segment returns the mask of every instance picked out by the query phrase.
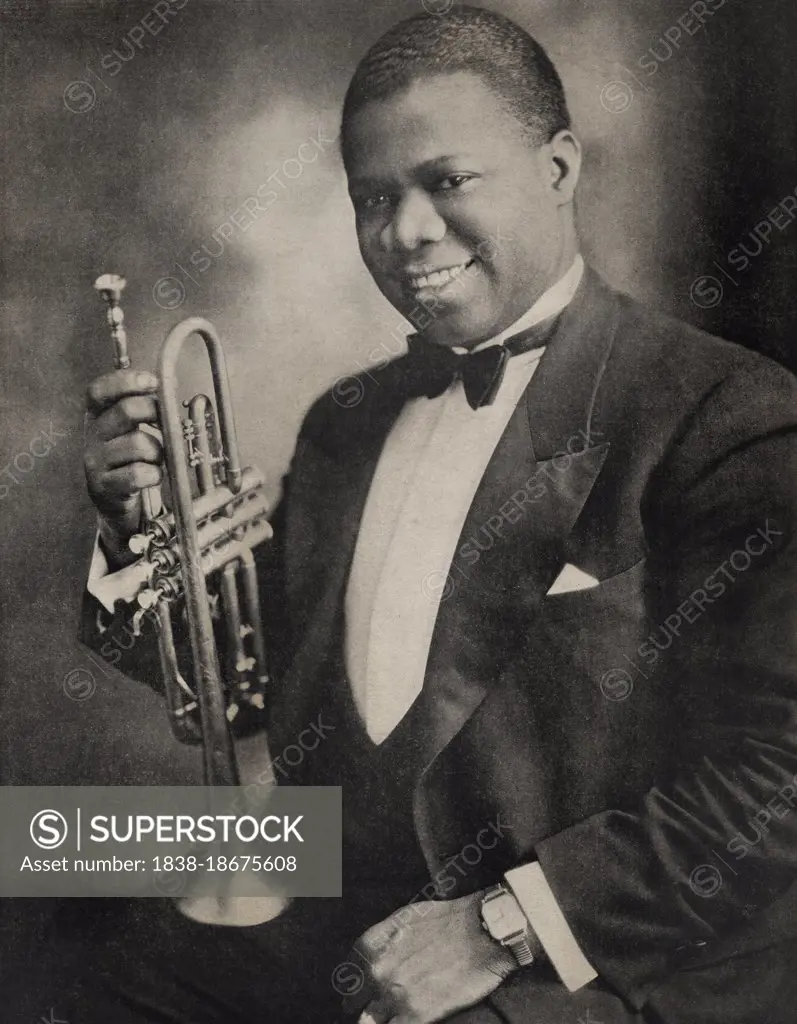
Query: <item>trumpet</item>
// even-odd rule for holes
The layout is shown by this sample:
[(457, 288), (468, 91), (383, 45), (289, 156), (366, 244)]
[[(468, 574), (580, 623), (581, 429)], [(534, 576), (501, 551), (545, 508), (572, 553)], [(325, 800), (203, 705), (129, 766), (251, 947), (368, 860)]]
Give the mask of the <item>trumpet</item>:
[[(255, 469), (241, 467), (224, 352), (215, 327), (205, 319), (192, 316), (171, 329), (160, 352), (158, 405), (171, 507), (157, 511), (158, 495), (149, 487), (142, 495), (141, 531), (129, 539), (130, 550), (142, 557), (137, 566), (141, 584), (137, 597), (138, 609), (133, 618), (134, 631), (139, 632), (144, 615), (151, 614), (156, 622), (164, 691), (172, 730), (180, 742), (202, 743), (204, 781), (209, 787), (240, 784), (230, 728), (239, 713), (255, 714), (264, 711), (268, 674), (253, 550), (272, 536), (262, 475)], [(188, 414), (183, 416), (178, 395), (177, 363), (186, 341), (195, 334), (202, 338), (209, 358), (216, 406), (206, 394), (198, 394), (182, 404)], [(131, 366), (120, 298), (126, 283), (123, 277), (106, 273), (93, 285), (106, 302), (117, 370)], [(184, 599), (193, 666), (193, 680), (186, 681), (178, 665), (171, 610), (179, 599)], [(213, 626), (213, 618), (222, 619), (227, 651), (222, 672)]]
[[(141, 528), (129, 541), (130, 550), (141, 557), (134, 565), (139, 584), (132, 624), (137, 635), (145, 615), (154, 616), (166, 704), (173, 733), (183, 743), (202, 743), (204, 783), (208, 786), (237, 786), (241, 782), (230, 729), (240, 714), (255, 718), (264, 712), (269, 682), (254, 551), (273, 536), (262, 476), (257, 469), (241, 466), (224, 352), (217, 331), (207, 319), (192, 317), (177, 324), (166, 337), (159, 358), (158, 420), (164, 446), (169, 503), (162, 504), (159, 487), (143, 490)], [(263, 896), (235, 895), (237, 875), (225, 897), (185, 896), (177, 900), (183, 915), (205, 923), (235, 926), (261, 924), (279, 915), (289, 901), (265, 891)], [(210, 365), (215, 403), (206, 393), (179, 404), (177, 364), (184, 345), (195, 334), (204, 342)], [(120, 298), (126, 283), (118, 274), (104, 274), (93, 285), (106, 302), (116, 369), (131, 368)], [(193, 668), (191, 681), (184, 679), (177, 655), (172, 612), (178, 601), (184, 601)], [(224, 627), (225, 656), (221, 664), (214, 630), (214, 620)]]

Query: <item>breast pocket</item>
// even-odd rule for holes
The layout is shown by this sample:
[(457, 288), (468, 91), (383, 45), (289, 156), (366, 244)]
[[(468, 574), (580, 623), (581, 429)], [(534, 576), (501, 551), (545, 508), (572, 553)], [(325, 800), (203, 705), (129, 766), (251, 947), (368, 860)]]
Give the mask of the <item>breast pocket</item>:
[(600, 581), (593, 587), (544, 596), (541, 606), (541, 614), (555, 618), (566, 617), (580, 618), (585, 615), (595, 615), (601, 612), (622, 609), (633, 611), (638, 607), (644, 611), (645, 597), (647, 586), (647, 559), (643, 557), (631, 566), (619, 573)]
[(622, 572), (603, 580), (592, 588), (548, 596), (543, 599), (534, 640), (535, 646), (541, 643), (560, 664), (569, 664), (580, 673), (599, 683), (617, 668), (625, 672), (629, 662), (638, 660), (637, 651), (649, 631), (652, 591), (647, 562), (644, 557)]

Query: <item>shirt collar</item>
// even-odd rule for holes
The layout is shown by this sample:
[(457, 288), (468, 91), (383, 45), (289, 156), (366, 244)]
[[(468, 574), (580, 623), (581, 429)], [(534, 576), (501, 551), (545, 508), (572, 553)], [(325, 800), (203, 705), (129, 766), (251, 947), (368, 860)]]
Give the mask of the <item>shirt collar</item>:
[[(537, 299), (530, 309), (511, 325), (497, 335), (475, 346), (471, 351), (478, 351), (489, 346), (498, 344), (511, 336), (536, 325), (561, 313), (571, 302), (581, 282), (584, 271), (584, 260), (578, 253), (573, 263), (566, 273)], [(467, 351), (458, 347), (453, 350), (461, 352)]]

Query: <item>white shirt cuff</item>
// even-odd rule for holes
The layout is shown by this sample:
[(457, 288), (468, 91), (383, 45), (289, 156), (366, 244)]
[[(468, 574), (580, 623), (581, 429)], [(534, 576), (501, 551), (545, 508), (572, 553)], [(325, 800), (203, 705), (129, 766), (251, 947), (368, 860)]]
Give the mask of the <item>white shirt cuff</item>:
[(506, 880), (564, 985), (572, 992), (586, 985), (597, 977), (597, 973), (582, 952), (562, 912), (538, 862), (534, 862), (508, 871), (505, 875)]
[(113, 614), (115, 602), (120, 599), (129, 604), (134, 602), (137, 594), (148, 578), (148, 571), (142, 559), (112, 573), (109, 572), (106, 558), (100, 546), (100, 535), (97, 531), (87, 585), (88, 592), (103, 605), (109, 613)]

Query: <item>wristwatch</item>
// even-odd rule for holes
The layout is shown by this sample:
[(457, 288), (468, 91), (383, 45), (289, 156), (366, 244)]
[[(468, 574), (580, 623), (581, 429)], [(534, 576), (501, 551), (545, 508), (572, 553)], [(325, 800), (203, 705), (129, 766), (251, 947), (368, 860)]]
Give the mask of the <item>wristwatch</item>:
[(502, 945), (510, 949), (520, 966), (530, 966), (536, 960), (529, 943), (531, 927), (514, 894), (503, 884), (497, 884), (487, 889), (482, 899), (481, 910), (482, 925), (491, 937)]

